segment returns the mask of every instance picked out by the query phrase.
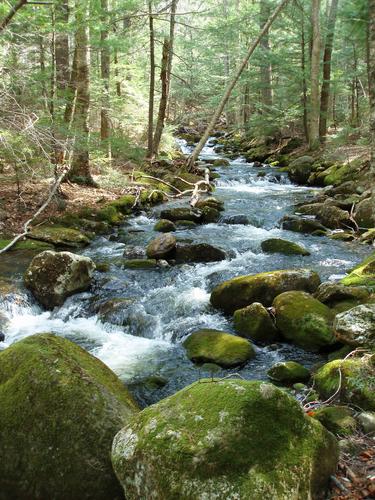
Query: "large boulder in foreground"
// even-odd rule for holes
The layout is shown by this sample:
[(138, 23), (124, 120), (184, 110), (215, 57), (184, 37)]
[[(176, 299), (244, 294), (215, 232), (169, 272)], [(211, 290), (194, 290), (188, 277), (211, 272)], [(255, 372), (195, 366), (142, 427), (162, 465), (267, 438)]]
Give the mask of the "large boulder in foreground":
[(113, 437), (138, 410), (136, 405), (124, 385), (107, 366), (70, 341), (50, 334), (41, 334), (29, 337), (14, 344), (0, 353), (0, 455), (3, 459), (0, 480), (0, 496), (2, 500), (14, 498), (39, 500), (52, 499), (56, 500), (79, 499), (102, 500), (122, 498), (122, 492), (111, 466), (110, 453)]
[(336, 467), (338, 454), (336, 439), (320, 423), (305, 415), (296, 400), (271, 384), (255, 381), (233, 380), (205, 380), (196, 383), (144, 410), (117, 434), (113, 443), (112, 458), (115, 471), (123, 487), (127, 500), (152, 499), (156, 500), (175, 499), (236, 499), (269, 500), (316, 499), (321, 498)]
[(320, 283), (320, 279), (317, 273), (313, 271), (305, 269), (297, 269), (295, 270), (280, 270), (262, 273), (253, 275), (237, 277), (226, 281), (215, 287), (211, 295), (211, 304), (216, 308), (220, 309), (229, 314), (255, 302), (259, 302), (265, 306), (271, 306), (274, 298), (281, 293), (292, 290), (303, 290), (311, 293), (315, 291)]
[(307, 293), (298, 291), (291, 291), (280, 294), (274, 301), (273, 305), (275, 312), (277, 328), (285, 339), (309, 351), (315, 352), (333, 344), (336, 340), (333, 333), (333, 313), (329, 308)]
[(198, 364), (209, 363), (214, 363), (225, 368), (229, 368), (242, 365), (255, 356), (255, 352), (251, 343), (247, 340), (225, 332), (211, 329), (203, 329), (193, 333), (184, 341), (183, 345), (190, 360)]
[(361, 358), (357, 357), (352, 357), (341, 360), (334, 360), (326, 364), (318, 370), (314, 377), (314, 386), (323, 399), (327, 399), (337, 392), (336, 400), (346, 403), (350, 403), (358, 406), (364, 410), (375, 411), (375, 355), (366, 355)]
[(78, 292), (87, 290), (90, 286), (93, 272), (95, 268), (95, 264), (90, 258), (68, 252), (56, 252), (47, 250), (33, 258), (24, 276), (25, 285), (33, 294), (38, 301), (47, 309), (52, 309), (56, 306), (62, 305), (66, 298), (71, 295)]
[(336, 316), (334, 325), (335, 335), (338, 340), (345, 344), (355, 347), (361, 347), (375, 349), (375, 304), (363, 304), (355, 307)]

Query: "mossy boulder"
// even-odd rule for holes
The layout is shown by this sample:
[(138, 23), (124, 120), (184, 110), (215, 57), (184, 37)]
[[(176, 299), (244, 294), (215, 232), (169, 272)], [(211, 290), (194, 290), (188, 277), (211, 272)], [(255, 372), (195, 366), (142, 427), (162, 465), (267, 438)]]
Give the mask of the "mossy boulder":
[(334, 328), (336, 338), (343, 343), (355, 347), (363, 347), (375, 350), (375, 304), (362, 304), (340, 314), (335, 317)]
[[(339, 360), (334, 360), (326, 364), (318, 370), (314, 377), (315, 386), (322, 398), (327, 399), (338, 391), (336, 399), (342, 402), (354, 404), (365, 410), (375, 411), (375, 360), (374, 355), (370, 356), (366, 355), (361, 358), (355, 357)], [(340, 382), (340, 371), (341, 373), (341, 385)]]
[(215, 159), (213, 163), (214, 167), (223, 167), (228, 166), (230, 165), (230, 161), (224, 158), (217, 158), (219, 159)]
[(123, 263), (123, 267), (126, 269), (153, 269), (158, 267), (158, 264), (156, 259), (130, 259), (128, 260), (124, 260)]
[(165, 233), (152, 240), (148, 245), (146, 251), (147, 257), (150, 259), (167, 259), (171, 257), (174, 253), (176, 248), (176, 239), (173, 235), (169, 233)]
[(123, 214), (130, 214), (136, 202), (136, 196), (131, 194), (127, 194), (110, 203), (112, 204), (110, 205), (115, 208), (115, 209)]
[(286, 255), (298, 255), (307, 256), (311, 253), (304, 247), (294, 242), (278, 238), (272, 238), (262, 241), (261, 246), (263, 252), (270, 253), (280, 253)]
[(214, 307), (222, 310), (227, 313), (233, 314), (235, 310), (240, 309), (255, 302), (259, 302), (265, 306), (271, 306), (273, 299), (282, 293), (291, 290), (303, 290), (309, 292), (314, 292), (320, 284), (320, 278), (316, 272), (306, 269), (295, 269), (293, 270), (280, 270), (262, 273), (253, 275), (237, 277), (226, 281), (215, 287), (211, 295), (211, 303)]
[(302, 365), (296, 362), (292, 361), (287, 361), (285, 362), (279, 362), (274, 365), (268, 370), (267, 374), (271, 380), (281, 383), (289, 384), (293, 384), (297, 382), (306, 382), (310, 378), (310, 374), (309, 370)]
[(217, 209), (215, 210), (223, 211), (224, 209), (224, 202), (214, 197), (208, 197), (198, 200), (198, 201), (195, 206), (198, 209), (202, 209), (205, 207), (209, 207)]
[(356, 430), (357, 425), (356, 421), (354, 417), (354, 411), (346, 406), (329, 406), (320, 408), (314, 412), (314, 417), (331, 432), (338, 435), (349, 435), (353, 434)]
[(176, 499), (239, 499), (266, 500), (317, 499), (322, 497), (328, 486), (330, 475), (334, 474), (338, 458), (337, 440), (319, 422), (306, 416), (295, 399), (271, 384), (257, 381), (231, 380), (200, 381), (144, 410), (117, 434), (113, 443), (112, 458), (115, 471), (123, 487), (127, 500), (135, 500), (151, 498), (155, 500)]
[(322, 232), (320, 234), (326, 233), (326, 229), (319, 221), (296, 216), (286, 215), (281, 219), (280, 224), (282, 229), (291, 231), (296, 232), (314, 234), (318, 234), (318, 232)]
[(175, 222), (175, 224), (177, 228), (188, 229), (192, 229), (197, 227), (197, 223), (194, 222), (189, 220), (180, 220)]
[(350, 272), (346, 277), (341, 280), (341, 283), (347, 286), (360, 286), (375, 287), (375, 252), (365, 259)]
[[(52, 250), (55, 248), (52, 244), (42, 241), (35, 240), (29, 239), (24, 239), (26, 240), (21, 240), (16, 243), (10, 250), (22, 250), (29, 251), (37, 253), (47, 250)], [(6, 247), (12, 240), (10, 239), (0, 239), (0, 250)]]
[(10, 498), (39, 500), (52, 499), (58, 500), (75, 499), (105, 500), (122, 497), (122, 492), (111, 466), (110, 453), (113, 437), (138, 410), (136, 405), (126, 388), (111, 370), (100, 361), (70, 341), (50, 334), (32, 335), (0, 352), (0, 455), (4, 457), (0, 479), (0, 498), (5, 500)]
[(374, 198), (366, 198), (357, 205), (354, 217), (358, 225), (362, 228), (373, 228), (375, 225), (375, 213)]
[(325, 304), (332, 306), (338, 302), (350, 300), (356, 300), (366, 302), (370, 296), (370, 292), (364, 287), (356, 287), (346, 286), (340, 283), (324, 282), (318, 288), (314, 295), (316, 299)]
[(317, 177), (322, 179), (325, 186), (333, 185), (334, 186), (338, 186), (346, 181), (350, 180), (350, 177), (352, 177), (352, 167), (348, 164), (343, 165), (339, 164), (335, 164), (326, 169)]
[(123, 219), (123, 216), (119, 209), (115, 206), (111, 204), (110, 204), (106, 206), (97, 211), (96, 216), (97, 219), (106, 223), (109, 225), (116, 225), (120, 224)]
[(243, 337), (251, 339), (260, 342), (273, 342), (277, 336), (277, 330), (266, 308), (261, 303), (255, 302), (254, 303), (244, 308), (239, 309), (234, 312), (233, 321), (234, 327), (236, 332)]
[(203, 329), (193, 333), (184, 341), (183, 345), (186, 350), (188, 358), (195, 363), (199, 364), (208, 363), (214, 363), (222, 367), (227, 368), (242, 365), (255, 356), (255, 352), (251, 343), (247, 340), (228, 333), (216, 330), (207, 329)]
[(288, 170), (288, 174), (291, 181), (297, 184), (306, 184), (313, 168), (314, 158), (306, 155), (295, 159), (289, 164)]
[(86, 246), (90, 243), (89, 237), (81, 232), (75, 229), (57, 226), (41, 226), (32, 229), (27, 236), (28, 238), (43, 241), (59, 247), (63, 247), (78, 248)]
[(250, 225), (251, 222), (248, 216), (244, 214), (234, 214), (236, 215), (231, 215), (223, 217), (221, 221), (222, 223), (234, 225)]
[(175, 262), (178, 264), (186, 263), (213, 262), (225, 260), (226, 254), (222, 249), (218, 248), (206, 243), (200, 243), (198, 244), (177, 244), (177, 245), (174, 257)]
[(197, 223), (201, 222), (202, 217), (202, 213), (198, 210), (191, 209), (189, 208), (180, 207), (168, 209), (161, 211), (161, 218), (169, 220), (175, 222), (181, 220), (188, 220)]
[(285, 339), (309, 351), (315, 352), (325, 347), (332, 345), (335, 341), (332, 325), (333, 321), (333, 313), (328, 307), (320, 302), (311, 295), (307, 293), (299, 291), (289, 291), (281, 294), (274, 299), (273, 306), (275, 310), (277, 328)]
[(167, 232), (172, 232), (176, 230), (176, 226), (173, 222), (166, 219), (160, 219), (154, 226), (154, 230), (160, 232), (166, 233)]
[(215, 223), (219, 221), (220, 217), (220, 211), (215, 208), (209, 206), (205, 206), (201, 209), (202, 215), (202, 222), (205, 223)]
[(56, 252), (47, 250), (34, 257), (25, 273), (24, 278), (25, 285), (33, 294), (38, 301), (47, 309), (52, 309), (56, 306), (62, 305), (66, 298), (71, 295), (78, 292), (87, 290), (90, 286), (93, 272), (95, 268), (95, 264), (90, 258), (78, 255), (68, 252)]

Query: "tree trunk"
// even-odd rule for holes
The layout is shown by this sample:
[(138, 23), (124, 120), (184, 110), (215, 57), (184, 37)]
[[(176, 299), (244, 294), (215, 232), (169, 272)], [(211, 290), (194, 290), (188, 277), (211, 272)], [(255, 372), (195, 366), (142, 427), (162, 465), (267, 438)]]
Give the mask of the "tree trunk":
[(312, 40), (311, 63), (311, 71), (310, 75), (311, 85), (310, 106), (309, 115), (309, 146), (310, 150), (316, 150), (319, 146), (319, 121), (320, 111), (319, 88), (320, 62), (320, 48), (321, 44), (320, 37), (320, 0), (312, 0), (312, 10), (311, 14), (312, 28)]
[(153, 129), (154, 107), (155, 80), (155, 50), (154, 43), (155, 45), (154, 34), (154, 21), (152, 13), (152, 0), (149, 0), (148, 6), (149, 12), (149, 32), (150, 54), (150, 72), (149, 95), (148, 125), (148, 137), (147, 154), (147, 158), (151, 160), (153, 157)]
[[(262, 49), (262, 63), (260, 69), (261, 91), (262, 103), (266, 109), (272, 105), (273, 98), (272, 93), (272, 67), (269, 60), (270, 48), (268, 30), (262, 38), (260, 42), (260, 45)], [(271, 8), (269, 0), (261, 0), (260, 5), (260, 29), (262, 29), (267, 21), (271, 13)]]
[(323, 78), (320, 101), (320, 112), (319, 133), (320, 141), (325, 142), (327, 131), (327, 120), (329, 103), (330, 91), (331, 70), (331, 66), (335, 28), (337, 14), (338, 0), (332, 0), (329, 14), (323, 60)]
[(60, 93), (66, 89), (69, 83), (70, 76), (69, 61), (69, 37), (67, 31), (69, 19), (69, 11), (68, 0), (59, 0), (55, 5), (55, 19), (56, 25), (55, 48), (56, 78), (56, 84), (57, 92)]
[(25, 5), (26, 5), (28, 0), (19, 0), (10, 10), (8, 14), (4, 17), (2, 21), (0, 21), (0, 32), (1, 32), (5, 29), (12, 19), (17, 12), (19, 10)]
[(234, 76), (228, 85), (223, 96), (210, 121), (202, 137), (196, 146), (188, 160), (189, 169), (194, 169), (194, 165), (209, 136), (216, 124), (231, 94), (243, 71), (246, 67), (251, 56), (259, 44), (260, 40), (269, 29), (272, 24), (282, 10), (287, 4), (289, 0), (282, 0), (278, 7), (275, 10), (264, 26), (257, 38), (248, 50), (247, 54), (238, 68)]
[(302, 100), (303, 116), (303, 125), (305, 138), (307, 143), (309, 140), (308, 117), (308, 112), (307, 108), (308, 104), (307, 91), (306, 66), (306, 50), (305, 27), (305, 12), (302, 5), (299, 4), (301, 9), (301, 61), (302, 83)]
[(159, 150), (162, 133), (164, 128), (170, 90), (170, 85), (172, 68), (172, 64), (174, 40), (175, 16), (178, 0), (172, 0), (170, 20), (170, 30), (169, 37), (164, 39), (162, 55), (161, 74), (161, 97), (159, 105), (158, 117), (153, 140), (153, 151), (154, 155), (157, 155)]
[(110, 135), (110, 119), (109, 115), (110, 103), (109, 85), (110, 77), (110, 51), (108, 43), (108, 30), (106, 26), (108, 22), (108, 0), (101, 0), (102, 18), (102, 25), (106, 27), (101, 30), (101, 61), (100, 61), (102, 85), (101, 123), (101, 128), (100, 132), (101, 140), (106, 143), (109, 159), (111, 155), (111, 150), (109, 141)]
[(372, 190), (372, 198), (373, 216), (375, 219), (375, 0), (368, 0), (368, 6), (369, 28), (368, 34), (369, 68), (368, 72), (369, 76), (369, 89), (370, 111), (370, 147)]
[(76, 92), (76, 100), (73, 119), (73, 123), (75, 138), (72, 165), (69, 175), (69, 180), (82, 184), (95, 185), (90, 172), (89, 153), (89, 127), (88, 123), (89, 115), (90, 98), (89, 89), (89, 68), (90, 64), (88, 26), (88, 1), (76, 0), (76, 20), (77, 26), (75, 38), (76, 60), (77, 67)]

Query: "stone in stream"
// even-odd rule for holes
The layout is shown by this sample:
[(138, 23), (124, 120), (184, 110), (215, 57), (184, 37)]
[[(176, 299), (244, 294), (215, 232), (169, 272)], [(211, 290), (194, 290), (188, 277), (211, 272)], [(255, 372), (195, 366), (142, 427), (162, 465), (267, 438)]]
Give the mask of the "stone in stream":
[(88, 245), (90, 241), (86, 235), (76, 229), (56, 226), (41, 226), (33, 229), (28, 233), (27, 237), (33, 239), (42, 241), (61, 247), (81, 248)]
[(175, 224), (177, 228), (181, 229), (183, 228), (188, 229), (192, 229), (197, 227), (197, 225), (195, 222), (188, 220), (180, 220), (175, 222)]
[(175, 222), (181, 220), (189, 220), (197, 223), (201, 222), (202, 218), (202, 214), (199, 210), (195, 210), (190, 208), (179, 207), (177, 208), (166, 209), (161, 211), (161, 218), (169, 220)]
[(194, 208), (201, 209), (207, 206), (213, 208), (217, 210), (222, 211), (224, 210), (224, 202), (214, 197), (209, 197), (207, 198), (199, 199)]
[(212, 305), (216, 308), (220, 309), (229, 314), (233, 314), (235, 310), (243, 308), (255, 302), (259, 302), (265, 306), (271, 306), (274, 298), (284, 292), (292, 290), (301, 290), (313, 293), (320, 284), (320, 278), (316, 272), (306, 269), (294, 269), (292, 270), (279, 270), (252, 275), (244, 276), (240, 276), (226, 281), (215, 287), (212, 292), (210, 300)]
[(239, 499), (266, 500), (317, 499), (323, 496), (336, 469), (338, 458), (337, 440), (317, 421), (305, 415), (298, 402), (284, 391), (271, 384), (259, 381), (206, 379), (189, 386), (177, 393), (145, 409), (135, 417), (115, 437), (112, 450), (112, 460), (115, 472), (121, 483), (127, 500), (151, 499), (155, 500), (176, 499)]
[(311, 253), (304, 247), (294, 242), (278, 238), (271, 238), (266, 240), (261, 243), (261, 247), (263, 252), (270, 253), (280, 253), (286, 255), (298, 255), (307, 256)]
[(205, 223), (215, 223), (219, 221), (220, 217), (220, 211), (215, 208), (209, 206), (205, 206), (201, 209), (202, 215), (202, 222)]
[(221, 222), (226, 224), (239, 225), (249, 225), (250, 221), (249, 217), (244, 214), (235, 214), (237, 215), (226, 216), (222, 218)]
[(176, 264), (189, 263), (212, 262), (220, 261), (226, 259), (226, 253), (222, 250), (209, 244), (205, 243), (201, 243), (199, 244), (177, 244), (176, 250), (173, 258)]
[[(359, 357), (352, 357), (345, 359), (334, 360), (324, 365), (314, 374), (314, 386), (324, 400), (330, 397), (340, 389), (337, 395), (337, 401), (356, 405), (364, 410), (375, 411), (375, 354)], [(340, 380), (340, 372), (341, 374), (341, 383)]]
[(375, 252), (372, 254), (351, 270), (351, 271), (346, 277), (341, 280), (341, 283), (346, 286), (360, 286), (375, 287)]
[(123, 267), (126, 269), (145, 269), (143, 270), (159, 268), (158, 267), (158, 261), (155, 259), (129, 259), (123, 261)]
[(224, 158), (217, 158), (219, 159), (215, 159), (213, 163), (214, 167), (228, 166), (230, 165), (230, 161)]
[(146, 251), (147, 257), (150, 259), (165, 259), (172, 258), (174, 254), (176, 247), (176, 239), (173, 235), (169, 233), (165, 233), (152, 240), (148, 245)]
[(314, 417), (332, 433), (340, 435), (352, 435), (356, 431), (357, 423), (354, 417), (355, 412), (350, 408), (346, 406), (328, 406), (326, 407), (322, 407), (314, 411)]
[(251, 343), (247, 340), (228, 333), (216, 330), (207, 329), (203, 329), (193, 333), (184, 341), (183, 345), (186, 350), (188, 358), (193, 362), (198, 364), (209, 363), (214, 363), (224, 368), (229, 368), (242, 365), (255, 356), (255, 352)]
[(346, 286), (342, 284), (338, 283), (324, 282), (318, 288), (314, 295), (316, 299), (323, 303), (331, 305), (337, 302), (354, 299), (359, 300), (365, 302), (370, 296), (370, 292), (366, 288), (362, 287), (356, 287)]
[(90, 258), (68, 252), (56, 252), (48, 250), (39, 254), (33, 258), (24, 276), (24, 281), (26, 286), (33, 294), (38, 301), (47, 309), (52, 309), (56, 306), (61, 306), (67, 297), (75, 293), (87, 290), (90, 286), (95, 265)]
[(297, 382), (306, 382), (310, 378), (310, 374), (309, 370), (300, 364), (296, 362), (292, 361), (287, 361), (285, 362), (279, 362), (274, 365), (267, 371), (267, 375), (274, 381), (276, 382), (288, 384), (293, 384)]
[(141, 259), (146, 257), (146, 252), (144, 248), (140, 246), (126, 246), (123, 253), (123, 257), (127, 258), (128, 259)]
[(108, 300), (103, 303), (98, 307), (97, 312), (98, 316), (101, 321), (110, 323), (112, 324), (124, 326), (128, 324), (131, 316), (131, 307), (135, 304), (135, 299), (129, 298), (113, 298)]
[(375, 304), (362, 304), (340, 314), (335, 317), (334, 328), (335, 335), (338, 341), (351, 346), (375, 349)]
[(294, 232), (309, 233), (314, 233), (318, 235), (322, 234), (326, 232), (326, 228), (319, 222), (317, 220), (304, 218), (290, 215), (286, 215), (280, 220), (281, 228), (285, 230), (289, 230)]
[(358, 225), (363, 228), (373, 228), (375, 225), (375, 215), (374, 202), (372, 198), (367, 198), (362, 201), (356, 206), (356, 211), (354, 217)]
[(0, 498), (5, 499), (61, 500), (74, 499), (104, 500), (122, 498), (121, 488), (113, 471), (110, 459), (111, 444), (114, 436), (139, 409), (124, 385), (110, 369), (100, 361), (75, 344), (63, 338), (49, 334), (32, 335), (13, 344), (0, 353), (0, 450), (2, 473), (0, 477)]
[(277, 331), (275, 325), (270, 316), (266, 308), (261, 304), (255, 301), (254, 303), (244, 308), (236, 310), (233, 317), (233, 322), (236, 333), (242, 336), (258, 342), (273, 342), (277, 336)]
[(165, 219), (160, 219), (154, 226), (154, 230), (156, 231), (165, 233), (174, 231), (176, 230), (176, 226), (175, 225), (172, 221)]
[(309, 351), (315, 352), (320, 350), (335, 343), (336, 340), (334, 336), (332, 323), (334, 318), (333, 312), (325, 305), (320, 302), (311, 295), (305, 292), (299, 291), (291, 291), (280, 294), (276, 297), (273, 303), (276, 319), (276, 327), (285, 339)]
[(293, 160), (288, 167), (288, 174), (291, 181), (297, 184), (306, 184), (311, 174), (312, 168), (314, 162), (314, 158), (310, 156), (303, 156)]

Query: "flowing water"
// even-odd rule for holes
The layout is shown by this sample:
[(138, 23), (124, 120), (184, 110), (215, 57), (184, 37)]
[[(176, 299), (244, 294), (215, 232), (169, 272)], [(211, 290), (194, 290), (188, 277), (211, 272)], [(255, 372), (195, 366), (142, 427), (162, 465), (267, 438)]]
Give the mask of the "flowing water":
[[(228, 256), (226, 261), (144, 270), (126, 270), (121, 268), (121, 259), (125, 249), (144, 247), (156, 234), (153, 227), (163, 206), (131, 218), (110, 237), (98, 237), (82, 253), (98, 261), (110, 263), (110, 270), (105, 273), (96, 273), (94, 285), (90, 291), (72, 296), (60, 307), (51, 312), (44, 312), (22, 287), (21, 271), (23, 267), (17, 260), (17, 251), (0, 259), (0, 274), (8, 274), (22, 291), (7, 296), (0, 305), (0, 316), (5, 313), (6, 321), (4, 331), (6, 338), (0, 348), (4, 348), (23, 337), (40, 332), (53, 332), (78, 343), (111, 367), (133, 391), (142, 406), (150, 404), (211, 373), (196, 367), (187, 359), (181, 343), (188, 334), (200, 328), (213, 328), (233, 332), (231, 320), (212, 308), (209, 303), (210, 292), (215, 285), (231, 277), (279, 269), (306, 267), (316, 270), (323, 280), (337, 280), (365, 254), (366, 249), (354, 243), (335, 241), (325, 237), (308, 236), (279, 229), (278, 222), (284, 214), (292, 213), (295, 203), (306, 201), (314, 195), (314, 189), (291, 185), (286, 176), (275, 175), (275, 169), (268, 166), (256, 167), (239, 158), (218, 170), (221, 176), (217, 183), (216, 196), (225, 202), (224, 216), (244, 214), (250, 219), (250, 225), (233, 225), (220, 222), (176, 231), (176, 237), (182, 241), (206, 242), (224, 249)], [(285, 343), (265, 347), (256, 347), (257, 356), (240, 369), (223, 371), (222, 375), (237, 371), (243, 378), (265, 378), (267, 369), (277, 361), (294, 359), (309, 367), (321, 358)], [(304, 244), (312, 253), (307, 257), (266, 254), (261, 251), (260, 242), (271, 237), (281, 237)], [(100, 304), (112, 298), (128, 298), (130, 304), (126, 311), (126, 327), (100, 321), (96, 313)], [(217, 158), (212, 147), (207, 146), (202, 153), (202, 158)], [(187, 200), (167, 204), (171, 206), (187, 205)], [(153, 383), (149, 378), (156, 375), (158, 383)], [(160, 388), (162, 378), (167, 383)], [(260, 171), (265, 173), (264, 177), (258, 177)], [(184, 152), (189, 149), (182, 145)]]

